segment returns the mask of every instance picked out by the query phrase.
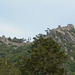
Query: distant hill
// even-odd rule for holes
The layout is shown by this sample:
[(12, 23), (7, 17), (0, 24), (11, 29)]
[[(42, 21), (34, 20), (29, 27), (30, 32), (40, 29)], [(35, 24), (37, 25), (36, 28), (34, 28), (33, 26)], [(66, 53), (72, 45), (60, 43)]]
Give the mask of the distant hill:
[(19, 60), (19, 56), (28, 56), (28, 54), (27, 50), (29, 50), (31, 45), (30, 42), (27, 41), (25, 44), (24, 40), (25, 41), (24, 39), (19, 39), (15, 37), (13, 39), (9, 38), (11, 37), (7, 38), (3, 35), (4, 36), (0, 37), (0, 58), (4, 58), (11, 59), (11, 61), (15, 62), (15, 61)]
[(29, 40), (23, 39), (25, 38), (19, 39), (15, 37), (12, 39), (10, 37), (8, 38), (5, 37), (5, 35), (2, 35), (2, 37), (0, 37), (0, 41), (6, 44), (7, 45), (12, 44), (10, 45), (14, 45), (18, 47), (24, 46), (26, 44), (30, 44), (30, 38), (27, 39)]
[[(66, 61), (65, 70), (65, 75), (75, 75), (75, 29), (73, 24), (68, 24), (67, 26), (61, 27), (59, 24), (57, 28), (53, 29), (46, 28), (48, 29), (46, 30), (45, 30), (47, 34), (45, 35), (41, 34), (40, 34), (35, 37), (39, 37), (41, 35), (45, 38), (50, 37), (51, 37), (63, 47), (60, 49), (65, 51), (65, 54), (69, 55), (67, 56), (69, 57), (67, 63)], [(0, 57), (2, 58), (6, 58), (4, 57), (9, 58), (10, 58), (12, 62), (14, 62), (18, 60), (19, 60), (19, 56), (25, 56), (29, 57), (30, 54), (26, 51), (30, 50), (31, 46), (31, 44), (28, 40), (26, 43), (23, 41), (27, 41), (23, 39), (17, 39), (16, 37), (12, 39), (10, 38), (11, 37), (7, 38), (3, 35), (4, 36), (0, 37)]]
[(27, 50), (30, 50), (31, 45), (29, 44), (25, 44), (24, 46), (18, 47), (15, 45), (8, 44), (8, 45), (4, 43), (1, 41), (0, 42), (0, 58), (4, 58), (11, 59), (12, 62), (14, 62), (18, 60), (19, 60), (19, 56), (28, 56), (28, 54)]
[(68, 74), (65, 75), (75, 75), (75, 29), (73, 24), (69, 24), (66, 26), (62, 27), (59, 25), (58, 24), (58, 28), (52, 29), (51, 31), (48, 27), (47, 30), (44, 30), (47, 32), (47, 36), (46, 34), (45, 38), (50, 37), (51, 37), (62, 46), (62, 51), (63, 49), (68, 56), (69, 56), (69, 60), (67, 62), (67, 66)]
[(68, 26), (62, 27), (59, 25), (58, 28), (50, 30), (51, 31), (47, 33), (47, 37), (50, 36), (61, 45), (63, 45), (61, 46), (65, 49), (65, 53), (70, 54), (68, 55), (72, 55), (71, 58), (71, 60), (75, 60), (75, 55), (71, 54), (73, 52), (74, 54), (75, 48), (75, 29), (73, 25), (71, 24), (66, 25)]

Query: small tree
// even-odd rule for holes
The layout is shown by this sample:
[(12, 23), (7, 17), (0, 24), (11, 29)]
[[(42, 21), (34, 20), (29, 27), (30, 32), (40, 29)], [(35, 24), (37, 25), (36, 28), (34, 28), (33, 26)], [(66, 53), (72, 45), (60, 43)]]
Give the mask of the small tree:
[(11, 38), (9, 36), (8, 40), (11, 41)]
[(41, 35), (39, 38), (34, 38), (34, 41), (32, 45), (31, 52), (31, 57), (30, 58), (26, 58), (22, 59), (22, 63), (20, 63), (21, 65), (20, 64), (20, 69), (22, 73), (22, 75), (63, 75), (64, 73), (64, 68), (62, 66), (64, 62), (64, 61), (66, 58), (66, 56), (63, 51), (60, 50), (61, 48), (59, 44), (54, 41), (51, 37), (45, 38), (44, 39)]

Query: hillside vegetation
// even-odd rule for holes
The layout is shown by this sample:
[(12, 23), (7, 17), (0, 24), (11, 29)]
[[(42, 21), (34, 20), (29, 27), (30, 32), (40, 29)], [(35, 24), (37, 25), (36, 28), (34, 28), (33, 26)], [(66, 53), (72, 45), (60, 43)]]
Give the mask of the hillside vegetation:
[(66, 25), (68, 26), (62, 27), (59, 25), (58, 28), (50, 30), (48, 27), (47, 31), (46, 29), (47, 33), (46, 37), (50, 37), (50, 36), (57, 42), (62, 46), (61, 50), (65, 50), (65, 52), (68, 56), (68, 60), (65, 66), (66, 70), (66, 75), (75, 75), (75, 29), (73, 25), (71, 24)]
[[(24, 39), (19, 39), (15, 38), (11, 39), (9, 36), (9, 38), (3, 37), (5, 36), (1, 37), (0, 38), (0, 75), (75, 75), (75, 29), (73, 25), (71, 24), (66, 25), (68, 26), (62, 27), (59, 25), (58, 28), (50, 30), (48, 27), (47, 30), (44, 30), (48, 33), (46, 35), (40, 34), (35, 37), (34, 36), (34, 40), (33, 43), (30, 43), (29, 40), (26, 44)], [(65, 64), (66, 54), (68, 57), (68, 58)]]
[(6, 44), (2, 42), (0, 42), (0, 54), (1, 52), (0, 57), (1, 55), (0, 62), (0, 75), (51, 75), (49, 74), (54, 75), (63, 75), (64, 73), (64, 65), (63, 65), (65, 60), (67, 56), (63, 53), (65, 52), (60, 50), (61, 48), (59, 44), (54, 41), (51, 37), (45, 38), (41, 36), (40, 37), (36, 38), (38, 37), (34, 38), (34, 42), (30, 44), (25, 44), (24, 46), (18, 47), (10, 44)]

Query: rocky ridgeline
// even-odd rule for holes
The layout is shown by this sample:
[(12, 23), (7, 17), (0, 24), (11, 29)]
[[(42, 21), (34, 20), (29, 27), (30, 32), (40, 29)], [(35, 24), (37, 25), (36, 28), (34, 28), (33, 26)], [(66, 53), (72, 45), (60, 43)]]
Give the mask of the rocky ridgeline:
[(7, 45), (11, 44), (12, 45), (16, 45), (14, 46), (20, 47), (25, 45), (25, 43), (18, 43), (7, 40), (9, 39), (7, 38), (3, 35), (4, 36), (0, 37), (0, 41), (6, 44)]
[(66, 42), (72, 43), (70, 42), (75, 43), (75, 35), (74, 30), (75, 30), (73, 25), (71, 24), (66, 25), (68, 26), (62, 27), (59, 25), (58, 28), (54, 29), (53, 28), (50, 32), (50, 36), (60, 43), (62, 43), (62, 40)]
[[(75, 28), (74, 27), (73, 24), (69, 24), (67, 26), (64, 27), (61, 27), (60, 25), (58, 25), (58, 28), (54, 29), (51, 30), (49, 28), (46, 31), (47, 32), (47, 36), (46, 37), (49, 37), (49, 36), (52, 37), (54, 40), (57, 41), (59, 44), (62, 45), (62, 47), (65, 49), (65, 53), (70, 55), (71, 60), (74, 60), (75, 59), (75, 54), (74, 53), (75, 53)], [(72, 56), (72, 55), (74, 55)], [(74, 57), (73, 56), (74, 56)]]

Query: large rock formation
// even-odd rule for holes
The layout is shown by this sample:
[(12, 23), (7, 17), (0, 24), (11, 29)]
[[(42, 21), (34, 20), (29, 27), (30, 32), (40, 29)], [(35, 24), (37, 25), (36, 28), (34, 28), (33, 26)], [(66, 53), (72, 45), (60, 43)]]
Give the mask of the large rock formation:
[(62, 43), (62, 39), (67, 42), (71, 43), (72, 41), (72, 43), (75, 42), (75, 35), (74, 30), (75, 30), (73, 25), (72, 24), (68, 24), (68, 25), (64, 27), (58, 26), (58, 28), (54, 29), (51, 30), (49, 36), (50, 36), (56, 40), (61, 38), (62, 36), (61, 42), (60, 41), (59, 39), (58, 41), (59, 43)]
[(75, 53), (74, 55), (75, 51), (75, 29), (73, 25), (74, 24), (68, 24), (67, 26), (61, 27), (59, 24), (58, 27), (59, 28), (53, 29), (48, 32), (47, 33), (46, 37), (50, 37), (49, 36), (51, 37), (61, 45), (62, 45), (62, 50), (65, 50), (65, 53), (68, 54), (69, 54), (69, 55), (71, 59), (71, 60), (75, 60)]

